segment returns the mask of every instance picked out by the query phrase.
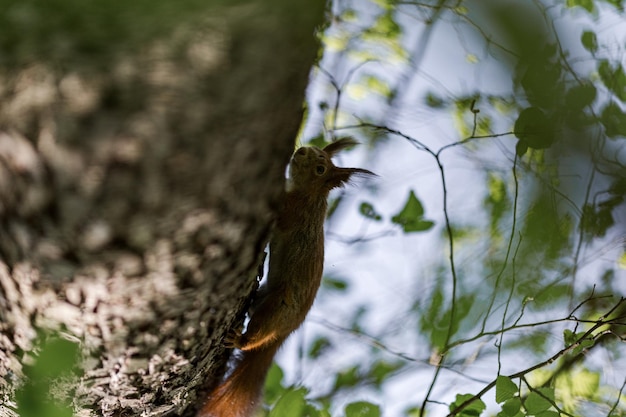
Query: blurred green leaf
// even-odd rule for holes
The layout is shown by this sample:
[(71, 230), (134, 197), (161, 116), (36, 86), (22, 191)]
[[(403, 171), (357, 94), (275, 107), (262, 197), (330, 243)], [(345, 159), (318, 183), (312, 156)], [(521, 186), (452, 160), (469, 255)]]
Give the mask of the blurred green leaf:
[(564, 341), (565, 347), (568, 347), (575, 343), (578, 338), (579, 337), (582, 336), (583, 332), (582, 334), (578, 333), (579, 336), (577, 337), (577, 334), (574, 333), (570, 330), (565, 328), (564, 333)]
[(615, 224), (612, 212), (613, 207), (611, 204), (597, 207), (591, 204), (587, 204), (583, 206), (581, 221), (581, 227), (588, 241), (595, 237), (603, 237), (609, 228)]
[(365, 401), (361, 401), (359, 402), (355, 402), (348, 404), (345, 408), (345, 413), (346, 417), (381, 417), (381, 411), (379, 406)]
[(350, 324), (351, 322), (350, 328), (354, 331), (358, 332), (362, 331), (362, 321), (368, 311), (369, 307), (366, 305), (360, 305), (354, 309), (354, 313), (351, 319)]
[(451, 338), (459, 331), (462, 322), (468, 318), (468, 314), (472, 307), (475, 299), (475, 293), (464, 294), (457, 298), (456, 303), (454, 320), (451, 324), (452, 307), (446, 307), (443, 312), (439, 311), (435, 313), (435, 309), (439, 310), (444, 296), (439, 292), (435, 292), (432, 298), (432, 302), (426, 316), (421, 320), (422, 332), (430, 335), (430, 341), (433, 347), (441, 351), (446, 348), (445, 344), (449, 333)]
[(617, 64), (614, 68), (608, 60), (604, 59), (599, 61), (598, 72), (603, 82), (608, 89), (615, 94), (620, 101), (626, 102), (626, 74), (621, 64)]
[(24, 373), (28, 381), (16, 391), (16, 399), (20, 417), (39, 417), (44, 415), (48, 417), (70, 417), (74, 415), (70, 403), (54, 402), (50, 396), (50, 389), (55, 380), (62, 377), (79, 374), (76, 368), (78, 359), (79, 347), (76, 343), (54, 336), (40, 334), (38, 343), (41, 343), (41, 349), (32, 366), (24, 365)]
[[(522, 250), (519, 256), (527, 262), (534, 262), (534, 256), (542, 258), (544, 268), (548, 266), (548, 262), (555, 260), (572, 245), (571, 235), (574, 225), (570, 216), (559, 212), (555, 206), (549, 193), (542, 193), (536, 197), (536, 200), (530, 203), (523, 231), (524, 239)], [(521, 290), (526, 286), (530, 286), (526, 295), (535, 298), (539, 292), (545, 290), (544, 285), (532, 280), (527, 280), (519, 286)]]
[(626, 137), (626, 115), (622, 109), (614, 102), (612, 101), (604, 107), (601, 116), (601, 121), (605, 129), (606, 134), (609, 138)]
[(36, 379), (45, 378), (56, 378), (72, 370), (76, 364), (79, 350), (77, 344), (61, 338), (54, 338), (46, 342), (37, 358), (36, 365), (29, 369), (28, 376)]
[(383, 360), (377, 360), (373, 365), (369, 373), (369, 379), (373, 380), (374, 384), (379, 388), (388, 378), (391, 375), (396, 371), (400, 369), (405, 365), (402, 361), (391, 362)]
[(521, 157), (526, 154), (526, 153), (528, 149), (528, 144), (525, 140), (521, 139), (517, 142), (516, 147), (516, 156)]
[(566, 3), (567, 7), (581, 7), (588, 11), (589, 13), (593, 13), (595, 9), (595, 6), (593, 0), (567, 0)]
[(598, 394), (600, 385), (600, 376), (599, 372), (593, 372), (586, 369), (582, 369), (574, 372), (564, 372), (557, 376), (555, 383), (555, 388), (559, 395), (559, 398), (565, 410), (571, 412), (575, 413), (579, 406), (581, 400), (588, 401), (593, 401)]
[(443, 108), (446, 106), (446, 102), (439, 96), (436, 93), (430, 92), (426, 95), (425, 100), (425, 102), (427, 106), (432, 108), (439, 109)]
[(309, 358), (318, 358), (332, 345), (328, 338), (324, 337), (317, 337), (311, 345), (308, 354)]
[(359, 212), (365, 217), (369, 219), (371, 219), (375, 221), (379, 221), (382, 220), (382, 216), (377, 212), (372, 204), (368, 202), (362, 202), (359, 208)]
[(550, 147), (556, 139), (551, 124), (543, 111), (536, 107), (530, 107), (523, 110), (520, 113), (514, 127), (514, 133), (517, 138), (525, 141), (528, 147), (535, 149), (541, 149)]
[(268, 415), (268, 417), (297, 417), (304, 416), (307, 403), (306, 402), (305, 397), (308, 392), (305, 388), (300, 388), (296, 389), (291, 389), (279, 398), (275, 406), (271, 410)]
[(596, 53), (598, 49), (598, 45), (597, 38), (595, 32), (589, 31), (584, 31), (581, 36), (581, 42), (585, 49), (592, 53)]
[(533, 58), (528, 65), (524, 74), (521, 80), (521, 85), (525, 91), (530, 104), (534, 106), (540, 106), (546, 108), (554, 108), (563, 94), (564, 85), (561, 79), (562, 73), (560, 65), (554, 63), (552, 59), (540, 53), (538, 56), (543, 59)]
[(343, 197), (340, 193), (339, 197), (335, 198), (331, 198), (328, 203), (327, 216), (327, 218), (331, 218), (334, 213), (343, 199)]
[[(426, 310), (420, 316), (420, 333), (429, 333), (434, 336), (436, 334), (436, 326), (438, 323), (438, 319), (441, 315), (440, 312), (441, 312), (444, 299), (442, 287), (439, 283), (428, 299), (430, 302), (428, 305)], [(439, 336), (436, 341), (431, 335), (431, 342), (434, 346), (438, 346), (439, 348), (443, 348), (444, 341)]]
[(534, 297), (535, 305), (540, 307), (553, 305), (566, 298), (570, 292), (571, 288), (570, 284), (553, 284), (555, 285), (545, 286), (543, 290), (539, 291)]
[(349, 388), (354, 386), (358, 384), (361, 379), (360, 371), (359, 370), (359, 366), (353, 366), (338, 372), (335, 376), (335, 380), (333, 390), (337, 390), (343, 388)]
[(280, 396), (284, 394), (286, 390), (283, 384), (284, 373), (280, 367), (274, 362), (271, 366), (269, 370), (265, 381), (264, 388), (264, 397), (266, 403), (273, 404)]
[(358, 14), (356, 10), (349, 8), (347, 8), (341, 13), (340, 18), (342, 21), (347, 22), (353, 22), (357, 21), (358, 18)]
[(319, 148), (322, 149), (329, 144), (329, 143), (322, 134), (316, 136), (308, 141), (307, 146), (314, 146)]
[(380, 77), (369, 75), (364, 76), (362, 81), (369, 91), (376, 93), (384, 97), (389, 97), (392, 95), (392, 91), (388, 83), (383, 81)]
[(541, 355), (547, 353), (548, 343), (553, 339), (553, 335), (550, 331), (542, 330), (538, 330), (525, 335), (521, 336), (510, 342), (506, 345), (507, 350), (519, 349), (525, 352), (531, 352), (536, 355)]
[(420, 415), (421, 408), (416, 406), (411, 406), (404, 411), (404, 415), (407, 417), (419, 417)]
[(392, 217), (392, 222), (401, 226), (405, 233), (426, 231), (433, 227), (434, 223), (432, 221), (424, 219), (424, 209), (420, 201), (411, 189), (407, 200), (403, 208), (399, 213)]
[(596, 97), (596, 88), (590, 83), (584, 83), (575, 86), (568, 90), (565, 97), (565, 101), (569, 109), (576, 111), (581, 111), (583, 108), (592, 104)]
[(137, 50), (142, 45), (149, 41), (167, 36), (183, 21), (197, 24), (222, 1), (181, 0), (175, 4), (162, 0), (137, 0), (130, 2), (120, 2), (104, 0), (4, 0), (0, 17), (0, 47), (4, 64), (18, 64), (24, 62), (31, 62), (34, 57), (41, 62), (50, 61), (77, 66), (91, 65), (96, 66), (109, 65), (111, 57)]
[(490, 171), (487, 177), (487, 191), (488, 193), (484, 200), (483, 204), (489, 213), (490, 223), (490, 232), (491, 236), (496, 236), (498, 233), (498, 225), (505, 215), (510, 206), (507, 190), (507, 186), (502, 176)]
[(371, 31), (378, 34), (383, 35), (388, 39), (394, 39), (398, 37), (402, 32), (401, 28), (395, 20), (392, 8), (389, 11), (379, 16), (371, 27)]
[(325, 288), (342, 292), (347, 290), (349, 286), (348, 282), (342, 279), (338, 278), (328, 277), (326, 275), (323, 279), (322, 284)]

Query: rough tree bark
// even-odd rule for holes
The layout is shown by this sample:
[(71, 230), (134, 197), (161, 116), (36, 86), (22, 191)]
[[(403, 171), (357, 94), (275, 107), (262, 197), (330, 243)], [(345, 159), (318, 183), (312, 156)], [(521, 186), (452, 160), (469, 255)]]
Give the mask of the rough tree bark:
[(303, 99), (310, 69), (318, 49), (313, 32), (323, 19), (324, 2), (310, 0), (182, 1), (138, 0), (131, 2), (51, 0), (0, 0), (0, 48), (0, 263), (0, 416), (15, 415), (15, 387), (22, 383), (23, 359), (33, 350), (37, 332), (45, 328), (80, 344), (85, 375), (69, 387), (78, 415), (192, 415), (204, 391), (221, 376), (226, 358), (219, 339), (239, 319), (255, 283), (276, 204), (282, 189), (284, 172), (301, 118)]

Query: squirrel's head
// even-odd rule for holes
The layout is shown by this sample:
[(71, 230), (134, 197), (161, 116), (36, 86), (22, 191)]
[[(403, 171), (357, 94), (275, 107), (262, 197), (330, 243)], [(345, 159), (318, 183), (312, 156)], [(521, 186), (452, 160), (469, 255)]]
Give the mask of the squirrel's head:
[(375, 176), (375, 174), (368, 170), (357, 168), (346, 168), (336, 167), (333, 163), (331, 159), (335, 154), (348, 147), (359, 144), (352, 138), (343, 138), (331, 143), (322, 149), (313, 146), (309, 147), (301, 147), (295, 152), (291, 160), (289, 171), (289, 178), (287, 187), (287, 191), (304, 190), (313, 194), (318, 193), (326, 193), (334, 188), (342, 186), (349, 181), (353, 175), (370, 176)]

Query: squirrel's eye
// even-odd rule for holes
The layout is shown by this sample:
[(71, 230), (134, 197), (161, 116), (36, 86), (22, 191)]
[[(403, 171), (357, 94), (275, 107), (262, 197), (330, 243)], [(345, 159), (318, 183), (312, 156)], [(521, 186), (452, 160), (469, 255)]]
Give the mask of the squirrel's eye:
[(326, 171), (326, 167), (322, 165), (318, 165), (317, 167), (316, 165), (316, 174), (319, 175), (323, 175)]

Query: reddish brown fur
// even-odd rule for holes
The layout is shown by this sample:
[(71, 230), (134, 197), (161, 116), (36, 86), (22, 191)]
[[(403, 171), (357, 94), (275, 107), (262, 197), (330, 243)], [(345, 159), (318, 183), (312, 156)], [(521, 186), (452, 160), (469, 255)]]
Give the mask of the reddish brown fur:
[(258, 406), (265, 377), (275, 354), (286, 338), (301, 325), (313, 303), (322, 278), (324, 253), (324, 235), (323, 226), (326, 214), (328, 193), (333, 188), (343, 186), (354, 174), (375, 175), (369, 171), (356, 168), (337, 168), (330, 158), (338, 152), (358, 143), (350, 138), (345, 138), (328, 145), (322, 150), (316, 147), (306, 147), (298, 149), (293, 156), (290, 169), (290, 180), (270, 243), (270, 260), (267, 284), (259, 290), (251, 311), (251, 319), (245, 334), (231, 333), (228, 340), (229, 346), (241, 349), (244, 355), (232, 374), (212, 392), (198, 417), (249, 417)]

